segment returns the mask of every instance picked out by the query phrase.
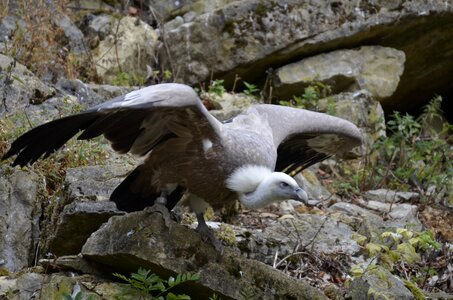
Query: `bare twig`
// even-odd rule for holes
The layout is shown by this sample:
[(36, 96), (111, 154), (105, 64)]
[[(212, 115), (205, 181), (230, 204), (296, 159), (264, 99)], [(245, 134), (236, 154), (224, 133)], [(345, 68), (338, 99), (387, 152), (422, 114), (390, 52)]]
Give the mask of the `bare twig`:
[(323, 228), (331, 213), (328, 213), (325, 217), (322, 224), (321, 225), (318, 229), (317, 231), (310, 241), (301, 248), (306, 249), (310, 244), (312, 245), (311, 250), (313, 252), (314, 242), (316, 238), (319, 234), (322, 228)]
[(178, 75), (176, 72), (179, 72), (179, 69), (175, 70), (171, 53), (166, 40), (166, 36), (165, 29), (160, 19), (157, 15), (154, 8), (150, 5), (149, 8), (151, 13), (153, 17), (156, 21), (157, 25), (160, 30), (161, 34), (162, 42), (166, 51), (171, 70), (170, 70), (173, 75), (173, 80), (174, 78), (175, 82)]

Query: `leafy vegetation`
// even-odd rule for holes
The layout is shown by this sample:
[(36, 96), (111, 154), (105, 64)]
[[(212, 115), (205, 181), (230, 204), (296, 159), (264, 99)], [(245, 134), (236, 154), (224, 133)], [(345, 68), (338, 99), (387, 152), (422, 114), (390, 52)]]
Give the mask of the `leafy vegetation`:
[(243, 81), (244, 84), (246, 88), (245, 87), (244, 94), (245, 94), (249, 96), (255, 96), (260, 90), (256, 85)]
[(212, 80), (208, 88), (208, 93), (213, 93), (219, 96), (222, 96), (226, 91), (225, 87), (224, 86), (224, 80)]
[(144, 86), (146, 80), (145, 76), (137, 74), (132, 74), (124, 72), (120, 72), (111, 80), (111, 84), (121, 86)]
[(320, 81), (314, 80), (310, 85), (305, 88), (303, 94), (299, 96), (293, 96), (293, 99), (289, 101), (280, 101), (281, 105), (298, 107), (299, 108), (317, 111), (319, 111), (319, 101), (327, 97), (328, 101), (327, 113), (331, 114), (335, 114), (334, 103), (332, 97), (330, 97), (332, 93), (331, 87), (325, 84)]
[(368, 258), (367, 262), (353, 266), (350, 273), (355, 277), (360, 277), (367, 273), (385, 277), (383, 270), (387, 270), (400, 277), (405, 279), (405, 285), (409, 287), (414, 294), (423, 295), (420, 290), (419, 286), (423, 288), (428, 279), (438, 273), (435, 267), (421, 267), (422, 265), (429, 266), (434, 253), (441, 249), (441, 244), (435, 240), (433, 232), (429, 231), (415, 232), (402, 228), (397, 228), (396, 230), (386, 231), (379, 235), (373, 234), (370, 239), (364, 236), (356, 235), (355, 238), (358, 243), (363, 246), (365, 253)]
[[(86, 81), (97, 80), (97, 77), (94, 66), (88, 55), (83, 59), (77, 58), (68, 51), (68, 40), (65, 36), (62, 28), (57, 25), (56, 22), (48, 22), (56, 18), (54, 16), (65, 11), (65, 1), (61, 0), (50, 3), (48, 1), (40, 0), (30, 2), (26, 0), (14, 1), (14, 6), (9, 5), (9, 1), (0, 1), (0, 18), (9, 15), (16, 15), (21, 20), (16, 22), (13, 30), (4, 44), (4, 48), (2, 54), (12, 57), (22, 64), (28, 67), (33, 73), (39, 77), (46, 77), (55, 82), (63, 74), (69, 78), (80, 78)], [(15, 9), (10, 10), (11, 6)]]
[(124, 293), (130, 296), (138, 297), (141, 299), (149, 299), (168, 300), (191, 300), (190, 296), (183, 294), (175, 294), (170, 291), (174, 288), (186, 282), (199, 280), (199, 274), (193, 274), (189, 273), (183, 274), (178, 274), (176, 278), (171, 276), (166, 280), (165, 280), (148, 270), (139, 267), (138, 273), (132, 273), (130, 278), (118, 273), (113, 273), (113, 275), (127, 282), (127, 289)]
[(417, 118), (407, 114), (396, 112), (392, 115), (387, 123), (389, 137), (381, 137), (377, 140), (368, 154), (363, 158), (362, 167), (357, 171), (344, 166), (346, 174), (351, 174), (334, 183), (338, 191), (345, 193), (357, 193), (363, 190), (385, 188), (405, 191), (414, 190), (420, 193), (426, 202), (433, 200), (440, 193), (452, 193), (453, 171), (453, 158), (451, 147), (443, 137), (448, 136), (453, 130), (453, 126), (443, 121), (438, 129), (433, 127), (433, 121), (444, 120), (440, 108), (442, 97), (435, 97), (424, 109), (423, 113)]

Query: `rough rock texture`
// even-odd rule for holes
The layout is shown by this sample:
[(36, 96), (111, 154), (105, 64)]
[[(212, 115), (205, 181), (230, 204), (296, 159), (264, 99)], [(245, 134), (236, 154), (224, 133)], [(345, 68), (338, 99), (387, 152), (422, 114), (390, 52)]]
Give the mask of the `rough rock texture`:
[(88, 84), (89, 88), (90, 88), (100, 97), (105, 101), (106, 101), (125, 94), (133, 90), (138, 89), (135, 87), (125, 87), (121, 86), (105, 85), (92, 84)]
[(64, 200), (59, 203), (60, 206), (67, 205), (59, 209), (55, 209), (53, 219), (53, 225), (51, 229), (47, 234), (46, 243), (46, 248), (52, 253), (59, 256), (79, 253), (83, 245), (90, 234), (98, 229), (102, 223), (106, 222), (111, 216), (123, 213), (118, 211), (115, 204), (109, 201), (110, 195), (132, 168), (129, 164), (120, 164), (112, 162), (107, 166), (91, 166), (72, 168), (68, 169), (66, 173), (65, 184), (65, 195)]
[(55, 18), (55, 22), (63, 31), (65, 36), (68, 40), (69, 45), (70, 49), (74, 54), (79, 55), (86, 53), (87, 49), (84, 43), (84, 36), (80, 29), (77, 27), (67, 15), (58, 14)]
[(13, 62), (13, 58), (0, 54), (0, 69), (1, 73), (0, 86), (0, 117), (7, 113), (15, 112), (30, 104), (40, 104), (55, 94), (55, 89), (49, 86), (44, 83), (24, 66), (16, 62), (16, 66), (12, 68), (12, 72), (7, 71)]
[[(16, 300), (27, 299), (44, 299), (35, 297), (41, 292), (39, 292), (45, 282), (48, 280), (46, 275), (41, 274), (31, 272), (33, 273), (25, 273), (16, 278), (9, 278), (0, 276), (0, 299)], [(54, 299), (52, 298), (45, 298), (48, 299)]]
[(276, 70), (275, 77), (276, 95), (281, 99), (291, 99), (293, 95), (298, 95), (307, 86), (311, 84), (314, 79), (318, 80), (333, 87), (335, 93), (346, 91), (353, 92), (364, 89), (368, 91), (374, 99), (380, 99), (387, 98), (393, 95), (399, 83), (400, 77), (403, 73), (404, 69), (405, 56), (404, 52), (392, 48), (376, 46), (364, 46), (356, 49), (346, 50), (338, 50), (309, 57), (300, 61), (286, 65)]
[(452, 75), (453, 65), (451, 46), (453, 19), (453, 7), (442, 0), (430, 1), (393, 1), (390, 6), (387, 0), (373, 1), (349, 1), (335, 2), (321, 1), (301, 2), (296, 0), (282, 1), (235, 1), (216, 10), (198, 16), (189, 22), (170, 22), (165, 30), (165, 40), (168, 45), (169, 54), (164, 46), (161, 52), (162, 60), (166, 69), (173, 69), (173, 74), (179, 74), (181, 81), (193, 84), (206, 80), (213, 74), (214, 78), (222, 76), (231, 86), (237, 74), (247, 81), (265, 80), (267, 68), (275, 68), (311, 56), (341, 48), (354, 48), (367, 44), (390, 47), (403, 51), (406, 55), (405, 71), (395, 94), (382, 103), (389, 107), (413, 107), (430, 99), (435, 92), (451, 91), (451, 87), (448, 83)]
[(99, 201), (108, 200), (114, 189), (120, 184), (123, 179), (132, 169), (128, 164), (110, 164), (107, 166), (88, 166), (68, 169), (66, 174), (65, 183), (67, 187), (67, 197), (72, 201), (77, 200), (79, 201), (84, 200)]
[(78, 254), (82, 248), (88, 237), (113, 215), (118, 215), (122, 214), (116, 207), (115, 203), (108, 201), (101, 201), (99, 202), (74, 202), (64, 207), (56, 226), (49, 250), (55, 255), (58, 256), (73, 254)]
[(247, 257), (261, 261), (271, 265), (274, 261), (276, 252), (282, 257), (292, 253), (297, 249), (302, 249), (306, 245), (310, 245), (317, 253), (330, 254), (339, 252), (353, 255), (359, 252), (360, 248), (352, 238), (353, 232), (349, 226), (339, 222), (329, 217), (319, 215), (301, 214), (295, 216), (286, 218), (268, 225), (264, 230), (251, 231), (247, 234), (247, 230), (240, 229), (241, 235), (238, 240), (241, 246), (239, 247)]
[[(157, 39), (157, 34), (150, 26), (136, 18), (130, 17), (125, 17), (120, 20), (113, 23), (111, 33), (104, 40), (100, 41), (98, 46), (94, 51), (93, 58), (96, 63), (97, 74), (102, 77), (112, 79), (120, 72), (124, 72), (132, 75), (136, 75), (145, 78), (147, 73), (146, 64), (151, 65), (154, 61), (154, 49)], [(118, 27), (116, 22), (120, 22)]]
[(209, 97), (218, 104), (221, 105), (219, 109), (210, 110), (210, 113), (218, 119), (222, 121), (230, 119), (243, 112), (252, 105), (258, 102), (253, 96), (248, 96), (244, 94), (237, 94), (225, 93), (220, 97), (210, 92)]
[(335, 204), (328, 208), (329, 211), (337, 214), (336, 218), (349, 225), (354, 228), (361, 234), (370, 237), (374, 234), (389, 230), (391, 228), (410, 228), (411, 230), (418, 231), (422, 230), (423, 226), (417, 217), (417, 211), (416, 206), (405, 204), (394, 204), (391, 208), (389, 204), (375, 201), (371, 203), (369, 210), (365, 208), (368, 204), (364, 202), (361, 203), (363, 207), (351, 203), (341, 202)]
[[(415, 298), (409, 289), (407, 289), (401, 280), (386, 270), (382, 270), (380, 271), (376, 271), (368, 272), (361, 277), (353, 280), (349, 290), (349, 296), (353, 299), (394, 299), (411, 300)], [(377, 272), (383, 273), (381, 275)]]
[(211, 296), (215, 292), (223, 299), (241, 299), (241, 291), (251, 289), (255, 298), (260, 299), (327, 299), (324, 295), (304, 282), (299, 280), (284, 276), (278, 271), (261, 263), (246, 259), (226, 248), (222, 256), (211, 246), (204, 243), (197, 232), (177, 224), (171, 224), (170, 228), (166, 227), (160, 214), (142, 211), (119, 217), (113, 217), (89, 238), (82, 250), (84, 258), (92, 260), (118, 270), (133, 271), (140, 267), (150, 268), (154, 272), (164, 277), (172, 274), (190, 271), (198, 271), (200, 275), (200, 281), (187, 291), (193, 292), (194, 299), (203, 299)]
[(26, 267), (30, 266), (34, 259), (40, 231), (39, 226), (39, 219), (41, 212), (41, 202), (44, 191), (44, 181), (42, 177), (32, 172), (16, 170), (8, 171), (3, 168), (0, 172), (0, 267), (12, 272), (14, 272)]
[(378, 201), (390, 203), (417, 201), (420, 197), (420, 193), (410, 192), (403, 192), (395, 191), (384, 189), (379, 189), (377, 190), (372, 190), (365, 192), (364, 197), (368, 200), (374, 201)]
[(75, 275), (71, 276), (61, 273), (49, 275), (39, 294), (39, 300), (57, 300), (66, 298), (70, 295), (71, 299), (76, 299), (77, 294), (84, 299), (91, 299), (95, 300), (108, 299), (114, 299), (120, 295), (122, 291), (120, 287), (117, 283), (104, 282), (106, 281), (89, 275), (83, 275), (79, 276)]
[(312, 171), (313, 168), (309, 168), (304, 170), (296, 175), (294, 178), (303, 189), (308, 193), (309, 199), (324, 200), (329, 198), (333, 196), (321, 183), (318, 179), (315, 172)]

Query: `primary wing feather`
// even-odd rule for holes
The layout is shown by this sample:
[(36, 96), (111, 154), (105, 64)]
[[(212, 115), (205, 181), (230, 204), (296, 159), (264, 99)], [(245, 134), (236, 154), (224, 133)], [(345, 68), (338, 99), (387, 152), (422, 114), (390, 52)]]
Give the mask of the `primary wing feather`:
[(148, 87), (123, 95), (94, 107), (84, 112), (59, 119), (46, 123), (27, 132), (14, 141), (10, 149), (2, 158), (5, 159), (17, 154), (14, 164), (23, 166), (29, 163), (33, 163), (42, 156), (47, 156), (58, 149), (72, 137), (82, 131), (78, 139), (90, 139), (103, 134), (110, 141), (113, 149), (121, 153), (131, 152), (138, 155), (144, 155), (160, 143), (176, 135), (165, 125), (169, 122), (175, 124), (175, 118), (179, 118), (176, 122), (182, 124), (190, 118), (192, 122), (191, 127), (203, 132), (207, 136), (215, 136), (220, 123), (208, 113), (192, 88), (179, 84), (161, 84)]
[(349, 121), (339, 118), (320, 113), (295, 108), (271, 105), (258, 105), (254, 107), (263, 118), (267, 119), (273, 134), (275, 147), (277, 148), (277, 160), (275, 170), (287, 173), (293, 175), (301, 170), (330, 157), (332, 155), (344, 153), (361, 144), (362, 140), (361, 134), (358, 128)]

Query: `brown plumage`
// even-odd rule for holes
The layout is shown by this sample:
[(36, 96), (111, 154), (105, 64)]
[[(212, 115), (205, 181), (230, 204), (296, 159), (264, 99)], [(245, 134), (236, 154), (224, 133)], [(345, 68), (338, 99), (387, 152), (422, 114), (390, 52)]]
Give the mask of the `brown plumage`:
[(361, 143), (361, 136), (357, 127), (345, 120), (319, 113), (293, 108), (271, 105), (256, 105), (227, 123), (222, 123), (209, 114), (192, 88), (179, 84), (160, 84), (132, 92), (101, 104), (84, 112), (47, 123), (31, 130), (15, 140), (3, 160), (17, 154), (13, 164), (23, 166), (51, 153), (59, 148), (69, 139), (81, 131), (78, 139), (89, 139), (103, 134), (110, 141), (113, 149), (121, 153), (129, 152), (147, 158), (114, 191), (111, 198), (121, 210), (130, 211), (139, 210), (154, 203), (157, 197), (162, 196), (167, 199), (166, 206), (171, 210), (186, 192), (200, 221), (205, 223), (201, 216), (206, 202), (214, 206), (219, 206), (239, 198), (245, 203), (254, 207), (259, 207), (273, 201), (289, 198), (301, 199), (306, 197), (292, 178), (280, 172), (289, 174), (307, 167), (332, 155), (346, 151)]

